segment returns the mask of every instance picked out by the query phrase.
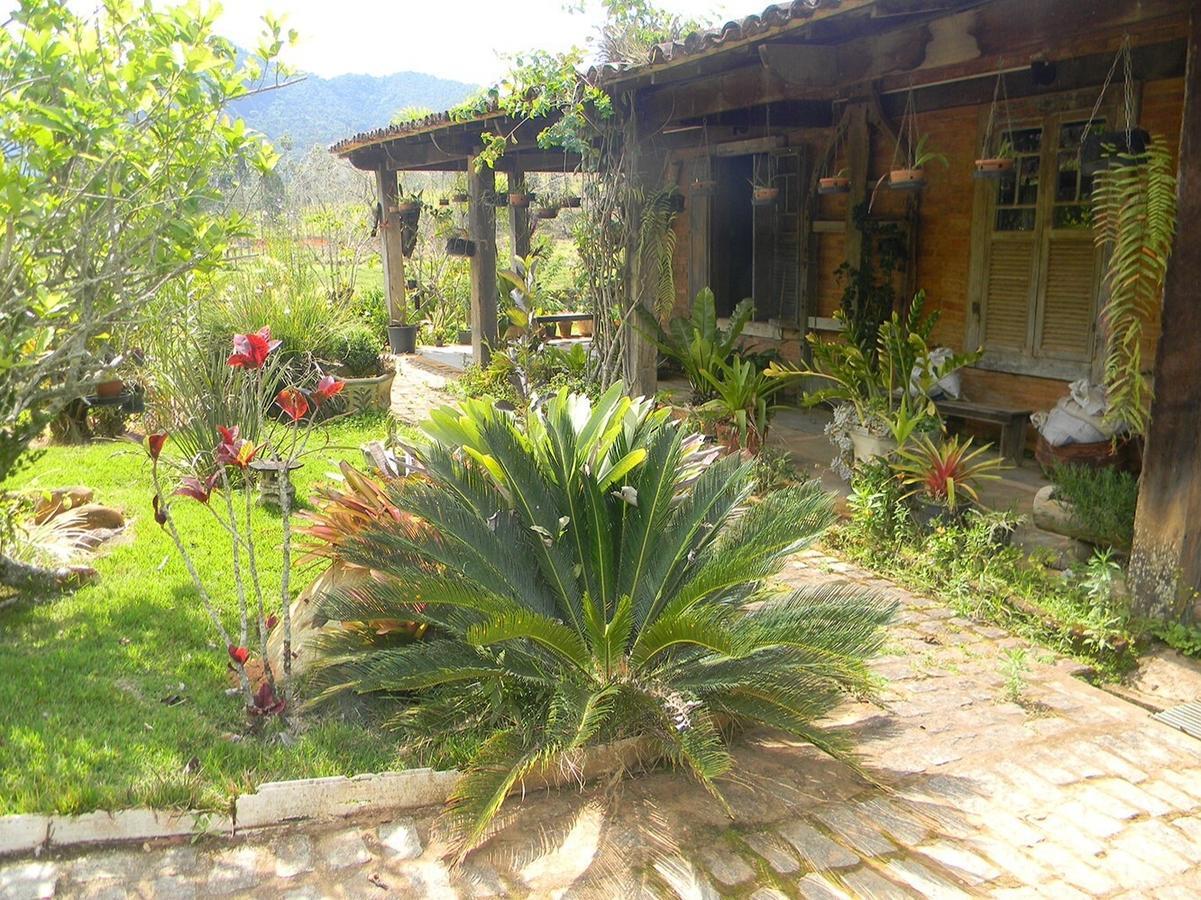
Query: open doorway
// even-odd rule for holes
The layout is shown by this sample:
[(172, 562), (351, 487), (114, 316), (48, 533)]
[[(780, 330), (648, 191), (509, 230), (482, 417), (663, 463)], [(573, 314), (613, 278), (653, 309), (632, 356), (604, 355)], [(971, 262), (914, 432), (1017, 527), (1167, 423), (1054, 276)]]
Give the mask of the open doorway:
[(750, 185), (754, 170), (754, 155), (714, 158), (713, 175), (716, 183), (711, 202), (710, 240), (711, 279), (710, 285), (715, 295), (718, 314), (727, 317), (739, 301), (754, 296), (754, 225), (753, 208), (750, 202)]

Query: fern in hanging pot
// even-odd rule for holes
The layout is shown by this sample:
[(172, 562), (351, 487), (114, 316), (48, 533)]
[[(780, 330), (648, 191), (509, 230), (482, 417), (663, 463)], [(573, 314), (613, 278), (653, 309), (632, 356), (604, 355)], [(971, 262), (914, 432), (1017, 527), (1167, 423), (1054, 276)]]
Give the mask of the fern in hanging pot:
[(905, 167), (892, 169), (887, 176), (889, 187), (895, 190), (920, 190), (926, 186), (926, 168), (930, 163), (940, 162), (945, 168), (948, 164), (946, 156), (927, 147), (927, 135), (921, 135), (911, 147)]

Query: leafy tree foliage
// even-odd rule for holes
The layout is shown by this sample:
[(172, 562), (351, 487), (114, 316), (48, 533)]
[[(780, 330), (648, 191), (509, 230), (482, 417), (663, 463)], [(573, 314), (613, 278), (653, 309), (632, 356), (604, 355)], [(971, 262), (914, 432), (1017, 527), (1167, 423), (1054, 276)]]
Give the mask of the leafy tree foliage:
[(239, 69), (234, 46), (212, 32), (216, 11), (195, 4), (163, 9), (129, 0), (106, 0), (92, 19), (78, 17), (64, 0), (24, 0), (0, 34), (0, 263), (0, 482), (11, 470), (36, 435), (75, 397), (87, 393), (108, 348), (163, 286), (188, 272), (220, 265), (232, 242), (246, 233), (245, 222), (229, 210), (229, 198), (243, 182), (274, 165), (271, 146), (222, 112), (229, 101), (263, 87), (263, 75), (286, 41), (277, 26), (268, 26), (257, 58)]

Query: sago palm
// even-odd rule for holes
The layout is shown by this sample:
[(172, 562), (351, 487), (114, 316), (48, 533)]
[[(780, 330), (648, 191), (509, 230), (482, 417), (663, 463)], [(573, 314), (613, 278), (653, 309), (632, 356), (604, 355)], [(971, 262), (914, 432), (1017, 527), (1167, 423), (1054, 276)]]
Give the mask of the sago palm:
[(596, 402), (561, 391), (525, 422), (480, 400), (436, 411), (425, 428), (430, 440), (413, 451), (425, 470), (392, 493), (392, 501), (415, 519), (385, 520), (343, 546), (344, 557), (376, 573), (369, 585), (328, 596), (324, 611), (328, 618), (356, 624), (395, 618), (428, 622), (426, 641), (393, 645), (363, 626), (327, 638), (318, 682), (324, 699), (346, 691), (376, 695), (396, 705), (390, 724), (410, 735), (432, 732), (483, 734), (448, 811), (464, 852), (478, 842), (516, 782), (592, 744), (638, 736), (661, 757), (689, 771), (717, 796), (716, 780), (731, 768), (723, 726), (762, 722), (843, 756), (849, 748), (842, 738), (812, 724), (849, 692), (871, 692), (865, 659), (877, 649), (893, 606), (840, 586), (787, 590), (770, 581), (788, 555), (812, 541), (833, 520), (830, 501), (814, 484), (790, 489), (750, 504), (754, 465), (735, 456), (719, 457), (648, 401), (626, 398), (617, 384)]

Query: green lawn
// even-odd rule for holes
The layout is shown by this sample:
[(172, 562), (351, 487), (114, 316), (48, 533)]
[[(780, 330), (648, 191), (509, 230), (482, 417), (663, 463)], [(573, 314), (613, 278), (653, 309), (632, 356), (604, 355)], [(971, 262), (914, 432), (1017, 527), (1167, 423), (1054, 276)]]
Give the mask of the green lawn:
[[(101, 575), (99, 583), (44, 605), (21, 604), (0, 613), (0, 814), (24, 812), (76, 812), (141, 805), (221, 808), (231, 797), (267, 780), (376, 771), (400, 765), (395, 741), (356, 724), (308, 718), (295, 742), (281, 742), (277, 724), (262, 737), (246, 736), (240, 698), (228, 696), (227, 660), (169, 538), (153, 521), (147, 458), (140, 448), (128, 443), (98, 443), (82, 448), (51, 447), (6, 487), (17, 489), (85, 484), (96, 491), (96, 501), (121, 509), (129, 519), (128, 531), (93, 562)], [(358, 444), (386, 432), (382, 418), (351, 420), (329, 428), (330, 445), (309, 458), (295, 479), (300, 499), (342, 459), (359, 460)], [(177, 522), (203, 573), (229, 573), (229, 540), (199, 505), (182, 499), (174, 507)], [(280, 524), (278, 514), (258, 510), (256, 538), (265, 582), (278, 598)], [(213, 593), (235, 622), (236, 606), (230, 576), (214, 583)], [(308, 569), (293, 573), (294, 596), (317, 574)], [(174, 694), (186, 699), (176, 706), (161, 702)]]

